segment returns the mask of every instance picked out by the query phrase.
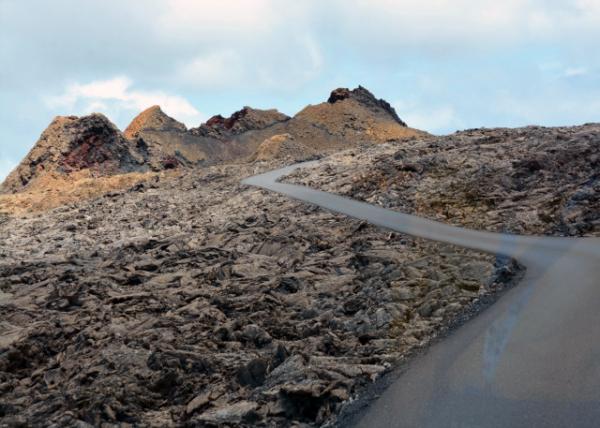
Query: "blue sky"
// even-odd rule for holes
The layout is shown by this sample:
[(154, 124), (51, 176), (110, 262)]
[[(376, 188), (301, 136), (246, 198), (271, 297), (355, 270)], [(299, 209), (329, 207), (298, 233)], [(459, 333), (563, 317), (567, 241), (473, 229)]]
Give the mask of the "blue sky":
[(407, 124), (439, 134), (478, 126), (569, 125), (600, 121), (600, 0), (299, 0), (294, 2), (271, 0), (119, 0), (78, 1), (72, 0), (0, 0), (0, 180), (20, 161), (55, 115), (105, 113), (122, 129), (143, 108), (159, 103), (168, 114), (194, 127), (215, 113), (227, 115), (245, 105), (261, 108), (276, 107), (290, 116), (307, 104), (323, 102), (333, 88), (363, 86), (392, 103)]

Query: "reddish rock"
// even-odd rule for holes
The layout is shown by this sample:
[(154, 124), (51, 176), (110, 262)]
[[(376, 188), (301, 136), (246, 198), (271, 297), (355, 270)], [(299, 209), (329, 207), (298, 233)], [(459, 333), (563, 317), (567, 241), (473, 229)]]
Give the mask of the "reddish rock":
[(266, 110), (254, 109), (246, 106), (242, 109), (233, 113), (230, 117), (226, 118), (221, 115), (215, 115), (199, 127), (191, 130), (192, 134), (216, 138), (222, 140), (254, 130), (261, 130), (278, 123), (284, 122), (290, 119), (288, 116), (274, 109)]

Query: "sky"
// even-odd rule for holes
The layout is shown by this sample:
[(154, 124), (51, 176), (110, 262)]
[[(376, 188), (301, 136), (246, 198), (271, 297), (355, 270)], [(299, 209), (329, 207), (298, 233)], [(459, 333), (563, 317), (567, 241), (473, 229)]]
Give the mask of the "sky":
[(363, 86), (390, 102), (408, 125), (443, 135), (460, 129), (480, 127), (540, 125), (553, 126), (600, 122), (600, 0), (211, 0), (0, 0), (0, 181), (23, 158), (55, 116), (102, 112), (123, 130), (139, 111), (158, 103), (167, 113), (192, 128), (215, 114), (228, 115), (246, 105), (258, 108), (276, 108), (291, 116), (308, 104), (324, 102), (333, 88)]

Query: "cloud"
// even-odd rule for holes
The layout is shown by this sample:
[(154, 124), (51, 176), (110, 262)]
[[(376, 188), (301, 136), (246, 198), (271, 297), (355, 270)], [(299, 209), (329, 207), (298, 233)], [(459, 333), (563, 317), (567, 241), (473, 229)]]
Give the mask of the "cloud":
[[(69, 85), (61, 95), (48, 97), (45, 102), (50, 109), (64, 108), (70, 112), (77, 112), (87, 114), (93, 112), (101, 112), (118, 122), (126, 115), (136, 114), (150, 106), (158, 104), (169, 115), (185, 123), (189, 126), (196, 126), (204, 119), (203, 115), (184, 98), (176, 95), (172, 95), (161, 91), (143, 91), (131, 89), (133, 83), (131, 79), (125, 76), (121, 76), (106, 80), (98, 80), (83, 84), (77, 83)], [(124, 127), (123, 122), (119, 126)]]
[(498, 95), (493, 103), (496, 117), (501, 116), (510, 118), (510, 123), (525, 125), (532, 124), (548, 126), (574, 125), (589, 122), (598, 122), (598, 113), (600, 109), (599, 92), (590, 90), (584, 95), (575, 93), (567, 86), (559, 86), (553, 88), (554, 93), (550, 97), (553, 101), (549, 107), (548, 94), (532, 93), (526, 93), (520, 94), (505, 92)]
[(569, 67), (564, 70), (564, 76), (567, 77), (575, 77), (587, 75), (589, 71), (586, 67)]
[(221, 50), (199, 55), (181, 63), (174, 74), (176, 81), (180, 84), (188, 84), (197, 89), (211, 90), (239, 88), (252, 88), (282, 91), (296, 88), (319, 77), (324, 68), (325, 60), (320, 46), (310, 34), (299, 34), (279, 42), (272, 42), (268, 49), (251, 47), (228, 46)]
[[(409, 123), (436, 132), (465, 126), (521, 124), (525, 116), (544, 123), (590, 120), (598, 116), (587, 108), (598, 95), (600, 59), (596, 53), (600, 29), (600, 0), (344, 0), (285, 2), (274, 0), (104, 0), (100, 2), (83, 2), (75, 0), (0, 0), (0, 57), (6, 59), (0, 71), (0, 157), (20, 158), (54, 115), (102, 111), (122, 128), (141, 110), (151, 104), (161, 104), (168, 114), (190, 125), (197, 125), (204, 117), (192, 105), (207, 109), (206, 113), (231, 112), (246, 104), (293, 113), (308, 103), (319, 102), (334, 87), (362, 84), (383, 98), (404, 100), (406, 107), (402, 115)], [(539, 96), (531, 112), (496, 108), (495, 97), (500, 90), (517, 97), (519, 104)], [(565, 97), (571, 101), (557, 112)]]

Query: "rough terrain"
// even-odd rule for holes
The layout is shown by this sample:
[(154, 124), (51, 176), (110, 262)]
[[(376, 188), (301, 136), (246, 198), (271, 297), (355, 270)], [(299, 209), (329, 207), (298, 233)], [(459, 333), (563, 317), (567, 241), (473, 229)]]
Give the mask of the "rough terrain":
[(473, 129), (441, 137), (430, 136), (414, 140), (378, 145), (365, 145), (332, 155), (316, 168), (297, 171), (285, 180), (306, 185), (400, 211), (474, 229), (514, 233), (571, 236), (600, 236), (600, 125), (591, 124), (582, 126), (555, 128), (531, 127), (516, 129)]
[(520, 266), (494, 256), (392, 232), (240, 183), (241, 179), (299, 161), (326, 156), (318, 167), (300, 170), (285, 179), (388, 208), (474, 229), (529, 234), (600, 236), (600, 125), (565, 128), (473, 129), (440, 138), (408, 127), (388, 104), (361, 87), (334, 90), (326, 102), (306, 108), (291, 118), (275, 110), (244, 108), (228, 117), (218, 115), (190, 130), (155, 106), (143, 111), (123, 133), (102, 115), (56, 118), (26, 158), (2, 185), (0, 197), (0, 426), (98, 426), (104, 424), (155, 426), (318, 426), (334, 423), (341, 410), (377, 378), (480, 309), (482, 304), (521, 276)]
[(19, 217), (2, 217), (0, 228), (0, 425), (81, 426), (122, 423), (149, 426), (316, 426), (332, 421), (345, 401), (413, 350), (424, 345), (475, 306), (482, 297), (499, 290), (517, 269), (488, 255), (392, 233), (264, 191), (241, 185), (239, 179), (278, 166), (273, 162), (209, 167), (166, 180), (160, 177), (88, 202)]

